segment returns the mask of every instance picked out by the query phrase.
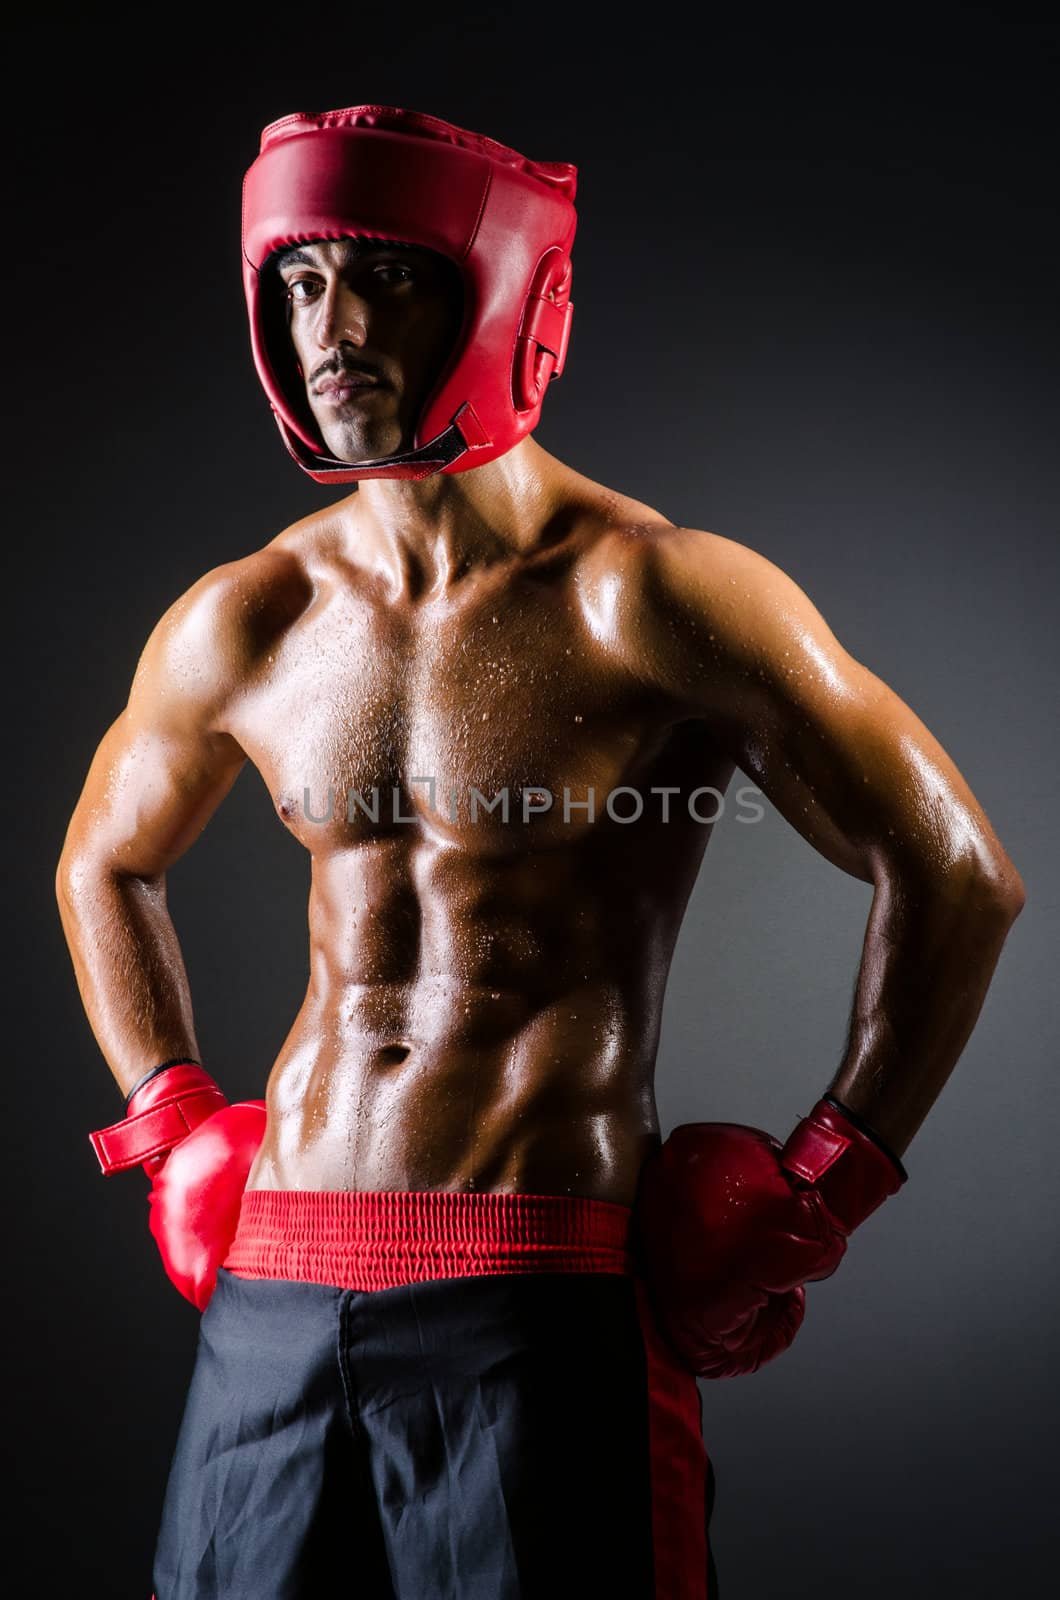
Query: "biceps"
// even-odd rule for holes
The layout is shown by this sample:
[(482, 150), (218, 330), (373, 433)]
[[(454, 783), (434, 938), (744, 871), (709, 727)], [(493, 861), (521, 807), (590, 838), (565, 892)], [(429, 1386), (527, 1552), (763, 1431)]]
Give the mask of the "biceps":
[(97, 750), (68, 832), (63, 855), (90, 856), (113, 871), (147, 878), (165, 872), (197, 838), (234, 783), (247, 757), (233, 739), (225, 734), (165, 735), (131, 728), (124, 712), (106, 733)]

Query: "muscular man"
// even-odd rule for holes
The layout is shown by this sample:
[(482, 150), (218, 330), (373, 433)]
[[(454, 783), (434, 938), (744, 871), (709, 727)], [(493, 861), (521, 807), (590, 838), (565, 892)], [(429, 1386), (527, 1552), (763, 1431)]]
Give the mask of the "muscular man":
[[(800, 587), (756, 551), (714, 532), (676, 526), (651, 508), (583, 477), (532, 440), (547, 383), (562, 369), (569, 332), (575, 169), (537, 162), (433, 117), (362, 107), (272, 124), (244, 188), (244, 255), (254, 357), (288, 450), (314, 479), (357, 487), (244, 557), (210, 570), (168, 609), (145, 644), (126, 707), (102, 739), (68, 830), (56, 886), (87, 1017), (128, 1104), (127, 1119), (92, 1136), (105, 1172), (141, 1163), (152, 1178), (151, 1224), (171, 1278), (204, 1312), (194, 1375), (167, 1492), (154, 1574), (158, 1600), (351, 1594), (412, 1600), (600, 1595), (715, 1600), (707, 1528), (712, 1490), (694, 1378), (752, 1371), (788, 1346), (801, 1321), (805, 1283), (835, 1271), (850, 1232), (906, 1178), (901, 1158), (965, 1047), (1024, 888), (962, 775), (912, 710), (841, 645)], [(875, 886), (845, 1057), (805, 1088), (822, 1096), (786, 1141), (726, 1123), (687, 1125), (661, 1144), (652, 1082), (667, 971), (699, 863), (737, 766), (828, 862)], [(310, 987), (267, 1081), (266, 1102), (232, 1107), (202, 1065), (181, 951), (165, 902), (166, 872), (201, 832), (249, 758), (312, 861)]]

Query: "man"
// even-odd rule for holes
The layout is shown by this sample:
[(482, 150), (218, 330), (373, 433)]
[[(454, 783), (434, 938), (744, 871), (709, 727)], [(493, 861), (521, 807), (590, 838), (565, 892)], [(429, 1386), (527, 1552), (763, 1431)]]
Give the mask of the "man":
[[(962, 776), (915, 714), (840, 645), (806, 595), (771, 562), (722, 535), (675, 526), (650, 508), (586, 479), (536, 445), (531, 435), (569, 340), (575, 169), (541, 162), (425, 115), (370, 105), (271, 124), (244, 187), (244, 269), (255, 362), (289, 452), (312, 477), (358, 490), (200, 580), (167, 611), (146, 643), (126, 708), (103, 738), (71, 822), (57, 878), (60, 907), (88, 1017), (129, 1107), (126, 1119), (92, 1137), (105, 1172), (142, 1163), (152, 1178), (152, 1227), (171, 1278), (204, 1312), (196, 1367), (166, 1496), (155, 1569), (157, 1597), (332, 1595), (338, 1583), (370, 1597), (716, 1596), (707, 1532), (712, 1489), (694, 1378), (750, 1372), (788, 1347), (803, 1317), (804, 1284), (836, 1270), (850, 1232), (905, 1180), (901, 1158), (964, 1048), (1024, 888)], [(723, 1122), (679, 1128), (661, 1147), (652, 1079), (668, 966), (701, 856), (737, 765), (829, 862), (875, 886), (847, 1048), (825, 1092), (786, 1141)], [(282, 821), (312, 854), (310, 986), (259, 1103), (231, 1107), (200, 1061), (182, 955), (165, 903), (165, 872), (197, 837), (249, 758), (263, 775)]]

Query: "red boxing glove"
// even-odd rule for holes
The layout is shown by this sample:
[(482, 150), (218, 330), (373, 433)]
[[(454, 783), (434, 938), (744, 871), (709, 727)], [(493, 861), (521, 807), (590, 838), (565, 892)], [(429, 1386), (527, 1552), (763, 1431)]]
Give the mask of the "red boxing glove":
[(206, 1308), (215, 1284), (217, 1271), (235, 1234), (243, 1191), (265, 1131), (266, 1109), (264, 1100), (229, 1105), (219, 1087), (198, 1063), (183, 1060), (154, 1069), (128, 1094), (126, 1120), (89, 1135), (105, 1176), (140, 1164), (152, 1179), (150, 1225), (170, 1280), (200, 1311)]
[(717, 1378), (751, 1373), (789, 1347), (804, 1317), (804, 1283), (829, 1277), (840, 1264), (849, 1234), (906, 1181), (905, 1168), (868, 1126), (831, 1097), (823, 1097), (783, 1145), (762, 1130), (725, 1123), (688, 1124), (676, 1128), (642, 1170), (635, 1211), (636, 1232), (646, 1280), (661, 1329), (685, 1365), (699, 1376)]

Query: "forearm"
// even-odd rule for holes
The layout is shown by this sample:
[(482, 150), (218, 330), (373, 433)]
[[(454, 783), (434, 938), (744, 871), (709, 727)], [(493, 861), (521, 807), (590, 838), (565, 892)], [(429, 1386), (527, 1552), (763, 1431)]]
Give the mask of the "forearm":
[(194, 1030), (189, 986), (177, 935), (167, 908), (164, 875), (148, 879), (113, 872), (94, 862), (61, 862), (55, 882), (60, 914), (85, 1011), (96, 1040), (122, 1092), (127, 1093), (151, 1066), (173, 1058), (201, 1059)]
[(1007, 933), (1022, 902), (974, 870), (921, 889), (892, 874), (878, 879), (865, 937), (844, 1060), (828, 1090), (875, 1129), (897, 1155), (902, 1155), (939, 1095), (962, 1052), (979, 1015)]

